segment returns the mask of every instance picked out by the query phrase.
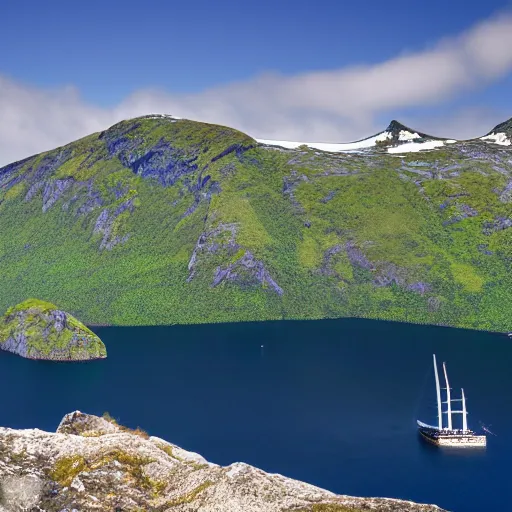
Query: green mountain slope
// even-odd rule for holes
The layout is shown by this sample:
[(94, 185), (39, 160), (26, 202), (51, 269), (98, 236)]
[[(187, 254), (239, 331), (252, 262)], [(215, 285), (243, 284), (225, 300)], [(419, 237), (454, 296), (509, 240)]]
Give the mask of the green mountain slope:
[(0, 169), (0, 311), (33, 295), (55, 303), (90, 324), (154, 324), (354, 316), (430, 323), (505, 331), (512, 330), (512, 280), (509, 273), (512, 254), (512, 148), (478, 140), (448, 144), (434, 150), (399, 155), (387, 153), (385, 146), (356, 153), (327, 153), (303, 147), (293, 150), (264, 146), (234, 129), (162, 116), (149, 116), (119, 123), (108, 130)]

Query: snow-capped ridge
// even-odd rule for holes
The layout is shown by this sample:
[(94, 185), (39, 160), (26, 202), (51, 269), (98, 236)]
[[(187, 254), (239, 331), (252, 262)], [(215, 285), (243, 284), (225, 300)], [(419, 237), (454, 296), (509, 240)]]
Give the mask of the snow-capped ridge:
[(504, 146), (508, 146), (512, 145), (512, 117), (506, 121), (501, 123), (496, 126), (487, 134), (479, 139), (486, 142), (500, 145)]
[[(401, 152), (414, 151), (422, 149), (430, 149), (441, 146), (445, 143), (442, 140), (411, 129), (396, 120), (392, 120), (386, 129), (373, 136), (353, 142), (341, 143), (304, 142), (262, 139), (256, 139), (256, 141), (264, 145), (280, 147), (287, 149), (296, 149), (302, 146), (322, 151), (342, 153), (343, 152), (357, 152), (383, 146), (388, 148), (388, 152)], [(420, 139), (424, 143), (411, 144), (411, 141), (416, 141)], [(435, 144), (426, 144), (430, 141), (440, 141)], [(404, 150), (402, 150), (392, 147), (397, 145)]]
[(345, 143), (303, 142), (277, 140), (261, 139), (255, 139), (258, 143), (270, 146), (275, 146), (287, 149), (296, 149), (302, 146), (306, 146), (309, 148), (329, 152), (350, 152), (375, 147), (377, 142), (383, 142), (391, 138), (391, 134), (387, 132), (382, 132), (369, 138), (353, 142)]
[[(262, 145), (285, 149), (297, 149), (303, 146), (315, 150), (334, 153), (365, 153), (373, 149), (390, 153), (403, 153), (430, 150), (448, 145), (464, 142), (483, 142), (505, 146), (512, 146), (512, 118), (499, 124), (485, 136), (466, 140), (446, 139), (430, 135), (413, 129), (401, 123), (395, 119), (391, 121), (385, 130), (366, 138), (350, 142), (334, 143), (263, 139), (253, 139)], [(141, 116), (137, 119), (169, 119), (172, 123), (184, 118), (169, 114), (156, 113)]]
[(180, 117), (168, 114), (162, 114), (157, 113), (153, 114), (149, 114), (144, 116), (141, 116), (141, 118), (146, 119), (161, 119), (165, 118), (173, 120), (181, 120), (182, 118)]
[(443, 140), (439, 138), (429, 135), (425, 133), (414, 130), (408, 127), (396, 120), (392, 120), (385, 130), (393, 134), (393, 138), (401, 141), (405, 141), (417, 139), (438, 140)]
[(509, 119), (499, 124), (492, 129), (487, 135), (502, 133), (505, 133), (507, 136), (512, 137), (512, 118)]

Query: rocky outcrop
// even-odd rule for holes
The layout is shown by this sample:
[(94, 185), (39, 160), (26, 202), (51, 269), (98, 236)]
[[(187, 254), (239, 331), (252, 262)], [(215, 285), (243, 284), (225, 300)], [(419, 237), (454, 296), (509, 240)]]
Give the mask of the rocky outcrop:
[(324, 275), (331, 276), (335, 276), (341, 279), (341, 277), (333, 268), (333, 260), (337, 254), (339, 254), (343, 249), (342, 244), (338, 244), (332, 247), (331, 247), (324, 252), (322, 264), (320, 268), (320, 273)]
[(40, 189), (43, 187), (44, 183), (43, 181), (37, 181), (31, 185), (25, 197), (25, 201), (31, 201)]
[(239, 157), (245, 152), (251, 149), (256, 146), (254, 144), (244, 145), (240, 143), (236, 143), (231, 145), (220, 153), (212, 158), (210, 162), (214, 162), (230, 154), (231, 153), (235, 152), (238, 157)]
[[(87, 193), (85, 201), (79, 206), (76, 212), (76, 216), (84, 216), (91, 212), (95, 209), (104, 205), (104, 201), (98, 191), (94, 189), (92, 179), (87, 185)], [(71, 198), (70, 203), (71, 203), (79, 199), (78, 195), (76, 195)], [(116, 199), (120, 199), (116, 192)]]
[(305, 175), (298, 175), (296, 171), (292, 171), (289, 177), (284, 176), (282, 191), (283, 195), (289, 199), (298, 214), (304, 213), (304, 208), (297, 199), (295, 195), (295, 191), (297, 187), (301, 181), (308, 182), (309, 178)]
[(55, 203), (74, 182), (74, 178), (67, 178), (65, 179), (61, 179), (51, 180), (46, 183), (43, 190), (43, 205), (42, 209), (44, 213)]
[(495, 232), (504, 230), (512, 227), (512, 219), (507, 217), (499, 216), (494, 219), (494, 221), (487, 221), (483, 223), (483, 228), (482, 232), (486, 235), (490, 235)]
[(110, 250), (117, 244), (126, 242), (130, 235), (126, 234), (122, 236), (115, 234), (115, 230), (116, 222), (122, 213), (126, 211), (133, 212), (134, 208), (134, 198), (130, 197), (119, 204), (116, 208), (111, 210), (107, 209), (102, 210), (96, 221), (93, 231), (94, 234), (99, 233), (103, 235), (100, 245), (100, 250)]
[(235, 282), (243, 287), (248, 287), (256, 285), (260, 285), (271, 290), (279, 295), (283, 295), (283, 289), (277, 284), (268, 271), (262, 261), (256, 259), (250, 251), (246, 251), (241, 258), (225, 267), (217, 267), (212, 285), (212, 287), (215, 287), (224, 281), (230, 281)]
[(474, 217), (478, 215), (478, 211), (470, 206), (465, 204), (459, 204), (458, 207), (458, 213), (454, 216), (443, 222), (443, 226), (448, 226), (459, 222), (469, 217)]
[(349, 260), (352, 265), (359, 267), (366, 270), (372, 270), (376, 267), (369, 261), (365, 254), (362, 252), (360, 248), (356, 246), (353, 242), (349, 241), (345, 245), (346, 252)]
[(0, 321), (0, 348), (27, 358), (64, 361), (71, 361), (97, 359), (106, 357), (106, 349), (102, 341), (91, 331), (74, 317), (65, 312), (58, 309), (52, 304), (34, 299), (29, 299), (9, 309)]
[(499, 195), (499, 200), (504, 203), (509, 203), (512, 197), (512, 180), (506, 184), (502, 191), (497, 191)]
[(189, 281), (194, 277), (199, 255), (215, 254), (223, 250), (229, 255), (234, 255), (240, 249), (240, 245), (236, 241), (236, 236), (238, 228), (236, 223), (221, 224), (216, 227), (208, 231), (204, 232), (200, 235), (188, 264), (189, 276), (187, 281)]
[(151, 178), (157, 180), (162, 186), (172, 186), (180, 176), (192, 173), (198, 170), (197, 159), (197, 151), (185, 151), (174, 146), (162, 139), (150, 148), (144, 148), (143, 140), (137, 136), (133, 136), (133, 132), (139, 128), (140, 124), (135, 124), (124, 129), (121, 123), (102, 133), (99, 138), (104, 140), (110, 157), (118, 157), (124, 166), (129, 168), (136, 174), (145, 178)]
[[(372, 263), (366, 256), (360, 248), (355, 245), (351, 240), (345, 244), (347, 256), (353, 268), (358, 268), (372, 272), (371, 283), (377, 287), (382, 287), (394, 285), (419, 294), (423, 296), (432, 290), (432, 286), (428, 283), (423, 281), (411, 281), (407, 269), (390, 262), (385, 262)], [(324, 256), (324, 264), (322, 268), (324, 274), (329, 275), (334, 275), (330, 265), (330, 261), (333, 256), (341, 251), (342, 247), (338, 245), (325, 252)]]
[(197, 159), (197, 155), (188, 155), (183, 151), (173, 147), (162, 140), (143, 155), (139, 156), (135, 153), (123, 152), (119, 154), (120, 161), (127, 167), (131, 168), (134, 173), (145, 178), (153, 178), (157, 180), (164, 186), (171, 186), (183, 175), (192, 173), (198, 170), (198, 165), (195, 163)]
[(259, 286), (265, 287), (281, 296), (285, 292), (275, 281), (261, 260), (257, 260), (249, 250), (244, 250), (236, 241), (238, 226), (234, 223), (222, 224), (209, 231), (202, 233), (197, 242), (188, 265), (189, 274), (188, 283), (193, 279), (197, 269), (198, 258), (207, 255), (217, 254), (222, 252), (235, 261), (223, 266), (217, 266), (211, 287), (215, 287), (224, 282), (233, 282), (244, 288)]
[(361, 498), (339, 495), (317, 487), (276, 474), (270, 474), (244, 463), (235, 463), (225, 467), (208, 462), (202, 457), (156, 437), (151, 437), (141, 430), (133, 431), (118, 425), (114, 421), (75, 411), (65, 416), (55, 434), (36, 429), (18, 430), (0, 427), (0, 512), (10, 512), (26, 510), (43, 512), (84, 511), (220, 512), (311, 512), (315, 511), (344, 512), (370, 511), (379, 512), (443, 512), (439, 507), (432, 505), (421, 505), (406, 501), (377, 498)]

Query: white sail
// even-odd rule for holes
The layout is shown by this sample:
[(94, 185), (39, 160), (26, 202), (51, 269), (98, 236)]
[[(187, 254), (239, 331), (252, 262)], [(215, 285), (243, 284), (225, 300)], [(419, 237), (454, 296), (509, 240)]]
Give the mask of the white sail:
[(451, 396), (448, 378), (447, 375), (446, 367), (445, 363), (443, 363), (443, 367), (446, 385), (447, 406), (448, 430), (452, 430), (452, 422), (451, 401)]
[(438, 419), (438, 428), (442, 430), (442, 420), (441, 397), (439, 381), (437, 366), (435, 353), (433, 356), (434, 370), (435, 374), (436, 390), (437, 401)]

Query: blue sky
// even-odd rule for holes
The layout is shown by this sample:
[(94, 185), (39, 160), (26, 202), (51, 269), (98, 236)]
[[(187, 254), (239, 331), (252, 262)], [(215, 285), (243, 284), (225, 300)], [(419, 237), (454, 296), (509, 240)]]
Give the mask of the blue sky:
[(156, 85), (178, 92), (198, 91), (216, 85), (245, 79), (270, 70), (291, 74), (313, 70), (335, 69), (354, 64), (372, 64), (391, 58), (404, 51), (419, 50), (445, 36), (456, 34), (505, 6), (506, 2), (488, 2), (460, 0), (419, 2), (409, 0), (349, 2), (338, 0), (265, 0), (238, 3), (232, 0), (164, 1), (99, 1), (75, 2), (56, 0), (45, 2), (20, 0), (9, 2), (2, 16), (5, 22), (0, 33), (0, 47), (9, 50), (0, 56), (1, 71), (21, 80), (44, 87), (71, 83), (79, 87), (85, 98), (103, 104), (119, 101), (125, 95), (143, 87)]
[[(371, 84), (371, 69), (410, 55), (422, 54), (439, 47), (440, 41), (458, 38), (499, 15), (506, 16), (511, 2), (495, 1), (432, 0), (428, 2), (367, 0), (363, 2), (284, 0), (244, 2), (222, 0), (119, 2), (91, 0), (87, 2), (18, 0), (0, 6), (0, 16), (3, 21), (0, 36), (0, 113), (5, 117), (22, 119), (17, 130), (21, 139), (51, 114), (57, 126), (55, 136), (41, 133), (39, 145), (19, 145), (19, 152), (48, 149), (44, 144), (63, 143), (65, 136), (78, 136), (122, 116), (172, 108), (173, 113), (200, 120), (230, 124), (260, 137), (301, 136), (334, 140), (360, 138), (395, 117), (416, 125), (417, 129), (454, 130), (458, 133), (441, 133), (450, 137), (477, 135), (481, 122), (487, 132), (494, 124), (512, 116), (512, 63), (508, 69), (508, 55), (500, 56), (499, 72), (483, 70), (474, 78), (468, 63), (467, 76), (439, 92), (427, 91), (423, 97), (402, 102), (388, 98), (380, 105), (361, 104), (361, 115), (338, 108), (346, 100), (347, 87), (325, 89), (325, 80), (346, 80), (345, 71), (364, 65), (368, 71), (366, 84)], [(269, 111), (266, 126), (260, 109), (252, 112), (248, 106), (259, 89), (262, 95), (283, 86), (307, 100), (284, 106), (291, 94), (283, 92)], [(381, 94), (383, 73), (373, 83), (376, 93), (364, 85), (361, 95)], [(318, 89), (319, 100), (308, 103), (306, 96), (317, 94), (310, 83), (324, 80)], [(74, 116), (57, 113), (59, 103), (65, 106)], [(503, 44), (500, 53), (512, 53), (512, 45)], [(334, 78), (314, 76), (323, 72), (337, 74)], [(90, 116), (90, 122), (76, 122), (76, 117)], [(0, 162), (9, 149), (0, 147)], [(19, 101), (20, 113), (14, 112), (12, 104)], [(322, 99), (330, 94), (332, 105)]]

